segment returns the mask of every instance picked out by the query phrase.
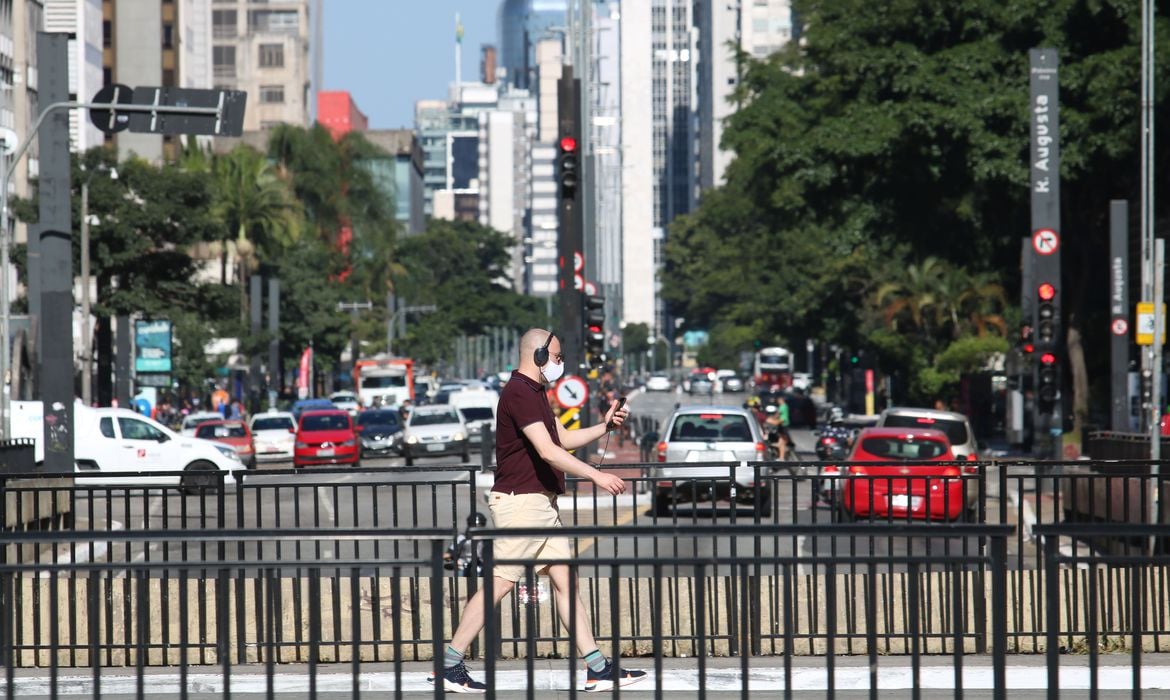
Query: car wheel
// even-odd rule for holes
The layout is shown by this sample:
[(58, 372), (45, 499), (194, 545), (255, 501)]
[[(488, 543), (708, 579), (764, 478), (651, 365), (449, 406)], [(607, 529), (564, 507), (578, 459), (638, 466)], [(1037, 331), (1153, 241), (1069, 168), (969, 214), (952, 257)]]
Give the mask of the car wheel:
[(405, 464), (407, 466), (413, 466), (414, 460), (410, 450), (406, 449), (403, 452)]
[(771, 514), (771, 502), (769, 494), (765, 491), (760, 491), (755, 494), (753, 501), (753, 509), (761, 519), (768, 518)]
[(836, 509), (837, 517), (837, 521), (844, 523), (853, 523), (856, 519), (853, 513), (847, 509), (843, 503), (839, 502)]
[(218, 469), (211, 461), (199, 460), (187, 466), (185, 471), (190, 473), (183, 476), (181, 480), (182, 486), (186, 494), (197, 494), (205, 490), (209, 490), (216, 486), (218, 481), (215, 475)]

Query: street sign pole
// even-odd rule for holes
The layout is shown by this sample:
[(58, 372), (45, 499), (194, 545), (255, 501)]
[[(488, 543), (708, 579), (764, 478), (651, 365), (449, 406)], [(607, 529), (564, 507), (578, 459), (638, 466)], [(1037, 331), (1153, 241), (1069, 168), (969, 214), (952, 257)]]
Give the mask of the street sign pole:
[[(152, 104), (127, 104), (120, 101), (126, 99), (126, 94), (120, 94), (115, 101), (54, 101), (43, 109), (5, 167), (0, 172), (0, 381), (4, 382), (0, 396), (0, 427), (5, 438), (11, 437), (11, 386), (13, 370), (11, 366), (11, 302), (8, 292), (10, 286), (9, 271), (11, 236), (9, 228), (8, 185), (17, 165), (25, 155), (33, 138), (50, 117), (62, 110), (75, 109), (97, 110), (110, 115), (106, 122), (113, 132), (127, 127), (136, 132), (138, 125), (119, 119), (119, 114), (143, 115), (146, 126), (156, 133), (191, 133), (237, 137), (241, 133), (247, 93), (221, 90), (155, 92)], [(73, 377), (71, 339), (67, 358), (55, 358), (53, 366), (43, 369), (46, 375)], [(201, 101), (198, 93), (221, 94), (213, 106), (190, 106), (191, 101)], [(42, 194), (52, 177), (62, 180), (62, 174), (48, 171), (42, 161), (41, 172)], [(68, 121), (63, 119), (63, 124), (53, 123), (54, 132), (64, 130), (59, 137), (67, 139)], [(71, 223), (58, 238), (64, 235), (71, 246)], [(63, 179), (67, 191), (69, 189), (67, 159)], [(42, 65), (42, 81), (46, 79), (46, 66)], [(71, 412), (72, 392), (71, 387), (69, 401), (67, 410)], [(169, 114), (179, 118), (171, 120), (164, 119)], [(54, 95), (41, 93), (51, 101)], [(166, 100), (176, 100), (178, 104), (168, 104)], [(191, 118), (199, 118), (198, 123), (192, 123)], [(56, 39), (56, 35), (41, 34)], [(70, 302), (65, 309), (73, 308)]]

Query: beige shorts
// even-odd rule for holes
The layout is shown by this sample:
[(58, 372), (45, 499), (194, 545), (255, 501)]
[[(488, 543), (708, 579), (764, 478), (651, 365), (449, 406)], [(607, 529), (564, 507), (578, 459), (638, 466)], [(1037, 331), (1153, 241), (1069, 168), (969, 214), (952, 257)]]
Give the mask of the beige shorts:
[[(497, 528), (562, 528), (556, 494), (548, 492), (531, 494), (506, 494), (490, 491), (488, 501), (494, 523)], [(572, 557), (568, 539), (564, 537), (538, 537), (534, 538), (503, 538), (495, 541), (493, 551), (493, 560), (564, 560)], [(519, 582), (525, 578), (525, 567), (521, 565), (498, 565), (493, 567), (493, 575), (513, 582)], [(536, 568), (535, 574), (546, 573), (547, 566)]]

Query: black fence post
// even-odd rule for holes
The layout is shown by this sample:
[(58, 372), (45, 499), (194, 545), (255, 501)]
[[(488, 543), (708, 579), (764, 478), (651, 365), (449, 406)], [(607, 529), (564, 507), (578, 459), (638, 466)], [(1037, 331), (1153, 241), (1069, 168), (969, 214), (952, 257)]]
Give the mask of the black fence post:
[(484, 471), (490, 470), (493, 462), (494, 446), (495, 441), (493, 428), (488, 424), (485, 424), (481, 433), (481, 466)]
[(1007, 606), (1007, 544), (1006, 535), (996, 535), (991, 539), (990, 547), (992, 586), (992, 631), (993, 695), (998, 700), (1006, 700)]
[(1044, 534), (1043, 559), (1045, 594), (1046, 642), (1046, 661), (1048, 676), (1048, 699), (1059, 700), (1059, 666), (1060, 662), (1059, 641), (1059, 608), (1060, 604), (1057, 555), (1058, 551), (1059, 537), (1055, 534)]

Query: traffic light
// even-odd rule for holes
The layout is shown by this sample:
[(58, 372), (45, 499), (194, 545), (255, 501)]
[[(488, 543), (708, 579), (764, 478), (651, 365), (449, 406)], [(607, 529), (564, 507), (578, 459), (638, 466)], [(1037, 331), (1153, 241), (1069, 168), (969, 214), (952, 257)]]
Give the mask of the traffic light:
[(578, 149), (579, 145), (577, 139), (572, 136), (563, 136), (559, 142), (558, 173), (561, 195), (565, 198), (574, 198), (579, 178), (579, 156)]
[(1041, 349), (1053, 349), (1057, 343), (1057, 332), (1056, 289), (1053, 284), (1046, 282), (1039, 285), (1037, 289), (1037, 317), (1036, 340)]
[(605, 297), (600, 295), (585, 295), (584, 300), (585, 350), (591, 365), (598, 366), (604, 362), (605, 338), (604, 324), (605, 320)]
[(1046, 413), (1051, 412), (1052, 406), (1059, 394), (1060, 370), (1056, 354), (1051, 352), (1043, 352), (1040, 357), (1038, 377), (1037, 395), (1041, 403), (1041, 410)]
[(1025, 360), (1030, 360), (1035, 350), (1033, 328), (1029, 325), (1024, 325), (1021, 327), (1020, 342), (1020, 348)]

